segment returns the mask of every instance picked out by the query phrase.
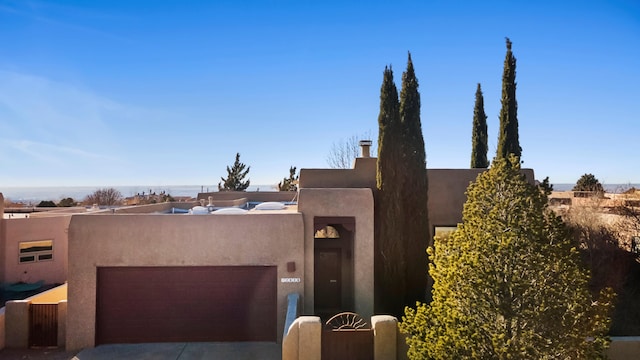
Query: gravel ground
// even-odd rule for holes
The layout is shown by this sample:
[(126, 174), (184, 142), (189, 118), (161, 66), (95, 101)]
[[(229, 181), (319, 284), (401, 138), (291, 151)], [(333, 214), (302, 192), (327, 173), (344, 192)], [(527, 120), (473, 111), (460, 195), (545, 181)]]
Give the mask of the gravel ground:
[(0, 359), (5, 360), (68, 360), (73, 359), (76, 354), (75, 352), (67, 352), (63, 349), (4, 349), (0, 351)]

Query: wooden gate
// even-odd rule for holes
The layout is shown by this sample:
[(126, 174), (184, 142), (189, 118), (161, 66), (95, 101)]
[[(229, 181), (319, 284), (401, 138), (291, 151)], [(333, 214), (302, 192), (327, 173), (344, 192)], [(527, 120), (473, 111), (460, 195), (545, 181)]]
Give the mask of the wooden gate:
[(358, 314), (346, 312), (336, 315), (327, 321), (322, 333), (321, 346), (321, 358), (325, 360), (368, 360), (373, 359), (374, 354), (373, 331), (363, 319)]
[(58, 304), (31, 304), (29, 308), (29, 347), (57, 347), (58, 335)]

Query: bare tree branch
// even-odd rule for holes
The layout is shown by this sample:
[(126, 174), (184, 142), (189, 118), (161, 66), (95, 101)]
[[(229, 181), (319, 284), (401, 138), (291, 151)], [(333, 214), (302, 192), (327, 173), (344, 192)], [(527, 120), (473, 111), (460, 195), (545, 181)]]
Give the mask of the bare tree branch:
[[(357, 135), (353, 135), (345, 139), (341, 139), (338, 141), (333, 142), (332, 146), (328, 155), (327, 156), (327, 162), (330, 168), (344, 169), (348, 169), (352, 168), (356, 157), (360, 157), (360, 149), (359, 140), (372, 140), (371, 130), (359, 136)], [(376, 153), (375, 145), (377, 142), (373, 140), (374, 146), (371, 150), (372, 155)]]

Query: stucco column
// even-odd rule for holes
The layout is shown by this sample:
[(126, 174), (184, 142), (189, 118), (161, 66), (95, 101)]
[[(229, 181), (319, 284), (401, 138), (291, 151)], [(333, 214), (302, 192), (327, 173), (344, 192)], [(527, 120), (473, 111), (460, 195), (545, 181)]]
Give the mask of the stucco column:
[(66, 341), (66, 327), (67, 305), (67, 300), (63, 300), (58, 303), (58, 338), (57, 343), (59, 347), (65, 347)]
[(29, 326), (29, 308), (31, 301), (29, 300), (13, 300), (15, 301), (10, 301), (5, 304), (5, 329), (7, 329), (5, 336), (5, 344), (7, 348), (28, 348)]
[(321, 360), (321, 348), (322, 326), (320, 317), (312, 316), (304, 316), (297, 319), (299, 326), (299, 332), (298, 336), (299, 340), (298, 350), (298, 359), (311, 360)]
[(379, 315), (371, 317), (372, 328), (374, 332), (374, 359), (379, 360), (395, 360), (397, 355), (397, 335), (398, 329), (397, 320), (395, 317), (387, 315)]

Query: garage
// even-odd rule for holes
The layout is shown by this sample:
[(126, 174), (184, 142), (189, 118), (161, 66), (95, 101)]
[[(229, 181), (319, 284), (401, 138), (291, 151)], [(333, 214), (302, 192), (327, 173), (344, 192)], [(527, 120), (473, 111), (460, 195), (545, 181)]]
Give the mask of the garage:
[(277, 341), (277, 270), (275, 266), (192, 266), (188, 267), (97, 267), (96, 317), (96, 345), (116, 343), (245, 341)]

